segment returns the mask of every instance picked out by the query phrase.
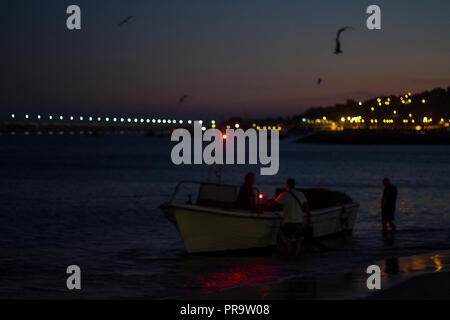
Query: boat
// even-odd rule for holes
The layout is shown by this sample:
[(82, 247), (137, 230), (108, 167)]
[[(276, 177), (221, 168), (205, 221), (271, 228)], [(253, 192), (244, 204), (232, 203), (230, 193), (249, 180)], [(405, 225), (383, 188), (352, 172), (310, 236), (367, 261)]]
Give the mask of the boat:
[[(270, 247), (277, 245), (277, 240), (283, 219), (283, 211), (257, 213), (235, 208), (239, 187), (232, 185), (209, 183), (193, 181), (182, 181), (176, 187), (171, 199), (159, 207), (164, 211), (166, 218), (176, 226), (184, 243), (185, 248), (188, 253), (201, 253)], [(359, 204), (355, 203), (346, 194), (323, 189), (299, 189), (305, 194), (311, 209), (311, 219), (313, 227), (311, 238), (318, 239), (351, 233), (355, 224)], [(186, 203), (176, 202), (176, 196), (181, 186), (186, 184), (195, 184), (199, 186), (197, 199), (194, 203), (190, 198)], [(263, 205), (262, 200), (258, 198), (258, 206)], [(283, 191), (278, 189), (277, 194)]]

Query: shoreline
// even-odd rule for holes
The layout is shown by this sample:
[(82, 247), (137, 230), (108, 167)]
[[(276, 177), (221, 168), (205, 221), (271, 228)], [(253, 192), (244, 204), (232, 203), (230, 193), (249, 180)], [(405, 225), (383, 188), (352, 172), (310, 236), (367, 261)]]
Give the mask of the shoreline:
[(338, 132), (332, 131), (319, 131), (295, 140), (296, 143), (307, 144), (331, 144), (370, 145), (446, 145), (450, 144), (450, 131), (446, 129), (421, 131), (382, 130), (351, 129)]
[(283, 280), (277, 283), (267, 284), (251, 287), (244, 287), (234, 288), (212, 293), (207, 293), (188, 299), (199, 300), (336, 300), (403, 300), (420, 299), (435, 300), (450, 299), (450, 250), (444, 251), (435, 251), (423, 254), (386, 259), (373, 263), (380, 266), (381, 272), (381, 290), (369, 290), (365, 284), (369, 276), (364, 268), (354, 271), (332, 274), (326, 274), (310, 276), (294, 277)]

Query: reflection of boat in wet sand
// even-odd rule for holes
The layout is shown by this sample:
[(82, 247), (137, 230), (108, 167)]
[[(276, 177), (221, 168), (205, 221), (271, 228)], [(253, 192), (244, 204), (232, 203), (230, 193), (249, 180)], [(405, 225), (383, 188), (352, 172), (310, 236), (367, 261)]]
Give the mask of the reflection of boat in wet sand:
[[(236, 202), (238, 187), (230, 185), (205, 183), (186, 181), (178, 184), (170, 202), (161, 206), (165, 213), (167, 218), (176, 225), (184, 242), (185, 247), (188, 253), (196, 253), (267, 247), (276, 245), (278, 234), (282, 220), (282, 212), (266, 212), (260, 214), (234, 208)], [(301, 189), (307, 198), (311, 209), (313, 228), (313, 235), (315, 239), (339, 235), (345, 233), (351, 233), (355, 222), (359, 205), (355, 203), (345, 194), (322, 189)], [(200, 185), (196, 203), (175, 203), (174, 200), (181, 184), (194, 183)]]

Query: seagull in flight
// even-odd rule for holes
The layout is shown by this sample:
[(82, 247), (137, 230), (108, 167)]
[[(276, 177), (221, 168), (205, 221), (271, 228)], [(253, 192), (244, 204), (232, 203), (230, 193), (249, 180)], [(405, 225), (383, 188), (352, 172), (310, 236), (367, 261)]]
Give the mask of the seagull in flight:
[(185, 101), (189, 96), (188, 95), (184, 95), (179, 99), (178, 104), (180, 105), (184, 103)]
[(341, 33), (347, 30), (348, 29), (353, 29), (352, 27), (348, 26), (345, 27), (340, 29), (339, 29), (337, 33), (336, 42), (336, 46), (334, 54), (338, 55), (339, 54), (343, 53), (342, 49), (341, 51), (340, 37)]
[(119, 23), (119, 27), (129, 22), (133, 17), (134, 16), (128, 16)]

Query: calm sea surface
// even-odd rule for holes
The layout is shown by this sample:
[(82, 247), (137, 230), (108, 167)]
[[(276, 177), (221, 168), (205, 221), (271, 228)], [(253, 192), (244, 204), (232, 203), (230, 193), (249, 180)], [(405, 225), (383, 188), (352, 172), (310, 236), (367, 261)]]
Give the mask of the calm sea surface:
[[(156, 298), (187, 297), (234, 287), (260, 285), (277, 282), (292, 276), (318, 275), (355, 270), (381, 259), (450, 248), (450, 148), (446, 146), (365, 146), (299, 145), (287, 140), (281, 141), (280, 170), (278, 176), (257, 176), (257, 185), (267, 198), (273, 195), (275, 188), (284, 186), (285, 178), (294, 177), (300, 186), (325, 187), (346, 192), (361, 206), (353, 238), (334, 244), (331, 252), (324, 253), (312, 248), (306, 248), (299, 262), (288, 262), (270, 251), (239, 254), (189, 256), (185, 254), (182, 242), (175, 228), (165, 220), (158, 206), (168, 200), (177, 182), (181, 180), (207, 180), (209, 169), (205, 166), (173, 166), (170, 160), (171, 145), (168, 137), (151, 137), (138, 135), (91, 137), (78, 136), (2, 136), (0, 143), (0, 298)], [(379, 205), (382, 191), (381, 179), (388, 175), (399, 190), (397, 217), (399, 232), (388, 240), (384, 239), (380, 231)], [(222, 183), (237, 184), (248, 171), (259, 172), (259, 166), (226, 166), (223, 171)], [(69, 292), (66, 288), (66, 267), (73, 264), (80, 265), (82, 272), (82, 292)], [(185, 201), (190, 190), (184, 190), (179, 199)]]

